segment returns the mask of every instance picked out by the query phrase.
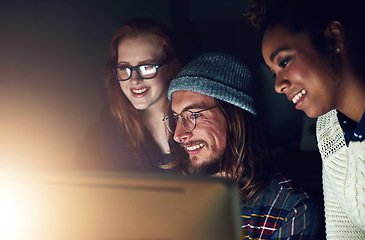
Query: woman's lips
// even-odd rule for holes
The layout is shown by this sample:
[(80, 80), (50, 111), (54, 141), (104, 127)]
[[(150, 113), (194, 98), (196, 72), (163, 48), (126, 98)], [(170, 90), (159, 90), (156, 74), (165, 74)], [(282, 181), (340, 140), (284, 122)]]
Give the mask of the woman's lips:
[(304, 89), (299, 92), (292, 98), (292, 102), (295, 104), (295, 108), (299, 110), (300, 110), (303, 102), (307, 93), (308, 92)]
[(293, 97), (292, 102), (295, 104), (302, 98), (306, 95), (307, 91), (304, 89), (302, 90)]
[(143, 87), (141, 88), (131, 88), (131, 92), (133, 96), (138, 98), (143, 97), (147, 94), (150, 89), (150, 87)]

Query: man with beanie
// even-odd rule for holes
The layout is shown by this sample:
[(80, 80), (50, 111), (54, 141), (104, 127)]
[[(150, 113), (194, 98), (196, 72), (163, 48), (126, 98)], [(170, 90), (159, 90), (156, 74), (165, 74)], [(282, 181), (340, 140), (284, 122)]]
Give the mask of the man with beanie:
[(166, 115), (163, 120), (167, 129), (173, 134), (173, 138), (179, 145), (175, 151), (176, 159), (171, 165), (176, 172), (186, 174), (200, 174), (233, 178), (239, 184), (242, 202), (241, 214), (242, 218), (242, 228), (245, 233), (244, 239), (317, 239), (320, 225), (314, 205), (306, 193), (292, 186), (291, 181), (280, 174), (271, 171), (270, 162), (270, 155), (265, 142), (264, 134), (255, 118), (256, 113), (253, 100), (251, 96), (251, 75), (247, 66), (238, 59), (230, 55), (222, 53), (206, 53), (193, 60), (182, 69), (175, 79), (171, 82), (168, 93), (168, 97), (171, 102), (171, 114)]

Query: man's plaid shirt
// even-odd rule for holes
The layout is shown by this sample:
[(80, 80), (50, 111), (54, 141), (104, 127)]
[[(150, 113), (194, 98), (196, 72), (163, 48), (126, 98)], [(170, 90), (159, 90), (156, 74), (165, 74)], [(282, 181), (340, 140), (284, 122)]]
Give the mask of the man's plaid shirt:
[(281, 174), (276, 174), (255, 202), (249, 206), (242, 206), (241, 214), (242, 224), (242, 229), (245, 234), (241, 239), (296, 239), (300, 240), (313, 239), (318, 239), (320, 222), (318, 222), (320, 218), (312, 200), (305, 192), (292, 186), (291, 180), (286, 178)]

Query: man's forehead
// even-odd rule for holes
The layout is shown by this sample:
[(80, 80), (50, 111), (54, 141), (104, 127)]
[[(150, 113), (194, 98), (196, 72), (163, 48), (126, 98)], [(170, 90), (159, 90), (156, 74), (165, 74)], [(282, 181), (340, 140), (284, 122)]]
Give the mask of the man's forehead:
[(189, 109), (200, 109), (213, 106), (215, 104), (215, 100), (214, 98), (200, 93), (189, 91), (177, 91), (172, 94), (171, 103), (171, 107), (174, 112), (179, 113), (184, 110)]

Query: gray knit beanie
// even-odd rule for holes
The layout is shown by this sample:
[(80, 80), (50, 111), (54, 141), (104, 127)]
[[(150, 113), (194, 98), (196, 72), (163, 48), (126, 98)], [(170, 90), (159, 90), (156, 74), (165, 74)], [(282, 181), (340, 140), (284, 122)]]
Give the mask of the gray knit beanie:
[(194, 59), (183, 68), (178, 74), (176, 78), (171, 81), (168, 92), (168, 97), (171, 102), (173, 92), (180, 91), (191, 91), (203, 94), (239, 107), (255, 115), (256, 114), (251, 93), (251, 89), (252, 81), (251, 74), (247, 66), (237, 58), (231, 55), (217, 52), (206, 53), (199, 56)]

